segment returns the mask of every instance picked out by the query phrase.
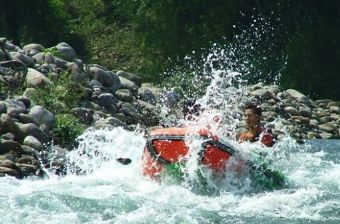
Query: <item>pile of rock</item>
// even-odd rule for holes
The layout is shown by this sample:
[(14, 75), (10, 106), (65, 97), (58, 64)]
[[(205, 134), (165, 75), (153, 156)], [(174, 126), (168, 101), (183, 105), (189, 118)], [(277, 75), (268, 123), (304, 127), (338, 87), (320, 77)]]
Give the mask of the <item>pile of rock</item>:
[(283, 130), (287, 130), (292, 137), (299, 139), (312, 139), (316, 138), (329, 139), (339, 138), (340, 126), (340, 102), (327, 99), (314, 101), (310, 99), (303, 94), (293, 89), (282, 90), (279, 86), (275, 85), (266, 86), (260, 83), (248, 87), (246, 96), (251, 98), (260, 104), (263, 110), (263, 116), (265, 121), (269, 122), (280, 117), (280, 122), (274, 122), (274, 132), (279, 138), (284, 135)]
[[(71, 108), (69, 112), (78, 118), (89, 127), (106, 128), (121, 126), (128, 129), (137, 124), (145, 128), (159, 125), (160, 113), (159, 109), (165, 105), (169, 108), (181, 108), (182, 97), (175, 91), (165, 91), (148, 83), (142, 83), (140, 77), (134, 74), (122, 71), (112, 71), (102, 66), (95, 64), (85, 64), (77, 55), (73, 48), (65, 42), (50, 48), (46, 48), (39, 44), (28, 44), (22, 48), (11, 43), (5, 38), (0, 38), (0, 101), (0, 175), (10, 175), (20, 178), (30, 175), (42, 174), (41, 166), (55, 167), (57, 169), (64, 166), (65, 155), (69, 150), (56, 145), (50, 144), (53, 137), (53, 127), (56, 115), (32, 100), (32, 96), (37, 89), (52, 85), (66, 70), (72, 81), (80, 85), (82, 90), (82, 98), (77, 107)], [(284, 136), (282, 130), (287, 129), (293, 137), (302, 139), (313, 138), (339, 138), (340, 110), (340, 103), (329, 100), (322, 100), (314, 101), (295, 90), (283, 90), (275, 85), (266, 86), (261, 83), (247, 87), (245, 97), (261, 104), (265, 121), (269, 122), (280, 117), (282, 122), (275, 122), (274, 133), (278, 136)], [(16, 88), (23, 88), (23, 94), (14, 97), (8, 92)], [(59, 91), (73, 91), (60, 86)], [(58, 105), (63, 106), (62, 102), (54, 102)]]
[[(134, 74), (122, 71), (111, 71), (104, 67), (96, 64), (84, 64), (71, 46), (66, 43), (61, 43), (51, 48), (46, 48), (39, 44), (29, 44), (21, 48), (11, 43), (5, 38), (0, 38), (0, 73), (1, 91), (0, 112), (1, 116), (0, 125), (0, 175), (8, 174), (18, 177), (22, 177), (40, 172), (41, 157), (48, 159), (43, 163), (58, 166), (63, 166), (64, 156), (67, 150), (57, 146), (52, 147), (48, 144), (53, 138), (53, 127), (55, 115), (40, 105), (35, 105), (31, 98), (36, 90), (53, 84), (53, 80), (55, 80), (67, 71), (73, 81), (81, 85), (82, 93), (82, 98), (77, 107), (71, 109), (69, 113), (77, 117), (85, 124), (98, 128), (105, 128), (121, 126), (128, 128), (136, 124), (146, 127), (159, 124), (156, 105), (163, 91), (148, 84), (142, 84), (140, 77)], [(22, 95), (12, 97), (9, 92), (17, 88), (25, 88)], [(61, 87), (59, 91), (73, 91)], [(54, 102), (62, 107), (62, 102)]]

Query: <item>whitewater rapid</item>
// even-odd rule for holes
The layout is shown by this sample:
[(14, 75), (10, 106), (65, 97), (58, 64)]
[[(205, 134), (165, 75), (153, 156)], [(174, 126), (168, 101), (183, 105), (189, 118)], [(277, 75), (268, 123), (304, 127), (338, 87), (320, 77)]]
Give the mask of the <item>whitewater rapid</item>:
[[(131, 132), (119, 128), (111, 130), (93, 130), (85, 133), (78, 148), (69, 155), (69, 162), (87, 172), (80, 174), (69, 174), (65, 176), (57, 176), (50, 173), (47, 179), (31, 178), (20, 180), (10, 177), (1, 178), (0, 191), (0, 223), (6, 224), (27, 223), (71, 224), (84, 223), (235, 223), (340, 223), (340, 168), (339, 157), (337, 149), (340, 145), (339, 141), (325, 141), (313, 142), (307, 145), (297, 145), (284, 149), (289, 156), (285, 157), (286, 162), (278, 157), (278, 166), (288, 176), (292, 184), (287, 189), (252, 193), (247, 193), (224, 189), (218, 194), (212, 195), (203, 195), (195, 192), (186, 185), (158, 183), (143, 176), (140, 169), (142, 153), (145, 143), (144, 132)], [(129, 165), (122, 165), (116, 161), (116, 157), (127, 157), (133, 159)]]

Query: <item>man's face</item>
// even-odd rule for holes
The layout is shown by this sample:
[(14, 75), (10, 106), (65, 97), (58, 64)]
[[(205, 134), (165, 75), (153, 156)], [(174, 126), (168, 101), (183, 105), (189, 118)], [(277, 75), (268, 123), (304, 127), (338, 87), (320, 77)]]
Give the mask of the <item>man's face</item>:
[(248, 127), (253, 127), (257, 126), (260, 120), (260, 117), (256, 114), (255, 114), (254, 110), (250, 109), (246, 109), (244, 113), (243, 118), (246, 123)]

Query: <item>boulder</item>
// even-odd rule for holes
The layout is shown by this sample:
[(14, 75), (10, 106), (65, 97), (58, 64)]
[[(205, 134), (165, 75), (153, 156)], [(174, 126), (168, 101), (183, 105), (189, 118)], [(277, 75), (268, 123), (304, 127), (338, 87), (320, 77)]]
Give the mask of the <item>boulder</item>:
[(51, 85), (52, 83), (45, 75), (38, 71), (34, 69), (30, 68), (28, 68), (28, 71), (26, 75), (26, 80), (25, 80), (27, 87), (31, 87), (35, 88), (44, 87), (48, 85)]

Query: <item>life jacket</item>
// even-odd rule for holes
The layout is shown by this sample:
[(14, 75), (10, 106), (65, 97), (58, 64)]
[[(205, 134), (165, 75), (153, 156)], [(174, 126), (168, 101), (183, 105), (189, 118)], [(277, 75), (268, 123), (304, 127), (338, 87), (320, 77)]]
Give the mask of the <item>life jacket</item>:
[(261, 143), (268, 147), (269, 147), (273, 146), (274, 142), (274, 138), (271, 130), (270, 129), (266, 129), (260, 126), (259, 125), (256, 129), (256, 133), (254, 134), (250, 132), (246, 132), (241, 134), (239, 138), (242, 142), (243, 141), (255, 142), (260, 140)]

